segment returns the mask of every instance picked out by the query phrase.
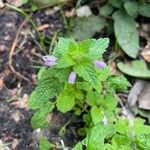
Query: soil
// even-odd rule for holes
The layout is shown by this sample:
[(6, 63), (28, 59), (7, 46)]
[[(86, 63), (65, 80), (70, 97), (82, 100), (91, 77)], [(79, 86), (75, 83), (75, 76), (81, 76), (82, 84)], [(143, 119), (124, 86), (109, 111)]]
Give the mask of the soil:
[[(27, 78), (29, 82), (25, 81), (12, 72), (9, 67), (8, 63), (9, 59), (9, 54), (17, 32), (20, 26), (25, 18), (21, 15), (15, 11), (9, 10), (5, 8), (0, 11), (0, 145), (4, 145), (0, 147), (1, 150), (9, 149), (14, 150), (38, 150), (38, 141), (40, 137), (47, 137), (53, 142), (57, 144), (62, 139), (67, 146), (72, 146), (72, 143), (75, 143), (77, 138), (75, 134), (75, 127), (71, 126), (72, 123), (77, 124), (74, 117), (71, 122), (67, 127), (70, 132), (66, 132), (66, 137), (57, 136), (59, 135), (59, 129), (68, 122), (68, 117), (71, 118), (70, 114), (66, 114), (66, 118), (57, 112), (55, 112), (52, 118), (53, 124), (50, 129), (33, 130), (31, 126), (30, 121), (32, 115), (32, 111), (28, 109), (27, 102), (28, 98), (31, 92), (34, 88), (36, 84), (36, 74), (39, 69), (30, 66), (43, 66), (42, 61), (40, 57), (44, 54), (40, 47), (38, 46), (37, 41), (39, 41), (37, 34), (32, 26), (28, 23), (24, 26), (18, 38), (17, 45), (13, 54), (12, 59), (12, 65), (17, 72)], [(44, 29), (41, 34), (49, 41), (48, 46), (49, 47), (50, 42), (56, 32), (62, 34), (65, 30), (60, 10), (56, 7), (35, 12), (32, 16), (34, 22), (39, 26), (45, 24), (49, 24), (48, 28)], [(35, 39), (28, 35), (32, 32), (35, 37)], [(69, 144), (70, 139), (72, 139)]]

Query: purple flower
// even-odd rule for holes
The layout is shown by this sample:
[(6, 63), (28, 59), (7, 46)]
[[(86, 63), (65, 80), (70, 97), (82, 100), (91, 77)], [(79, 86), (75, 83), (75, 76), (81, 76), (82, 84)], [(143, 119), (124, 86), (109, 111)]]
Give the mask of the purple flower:
[(99, 60), (95, 60), (94, 63), (94, 64), (96, 67), (101, 69), (106, 67), (106, 64), (103, 62)]
[(69, 76), (68, 83), (73, 84), (75, 83), (76, 76), (75, 72), (72, 71)]
[(56, 65), (56, 62), (57, 58), (53, 56), (47, 55), (45, 56), (43, 56), (42, 59), (44, 60), (44, 64), (47, 66), (52, 66)]

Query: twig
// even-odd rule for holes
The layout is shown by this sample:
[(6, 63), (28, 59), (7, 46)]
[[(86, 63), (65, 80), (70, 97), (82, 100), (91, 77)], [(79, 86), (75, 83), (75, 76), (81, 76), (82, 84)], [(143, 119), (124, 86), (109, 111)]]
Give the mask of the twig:
[(29, 20), (25, 19), (20, 26), (15, 37), (14, 41), (12, 45), (9, 53), (9, 57), (8, 64), (11, 71), (19, 78), (29, 82), (30, 80), (22, 75), (14, 69), (13, 65), (12, 64), (12, 57), (17, 44), (18, 38), (21, 31), (23, 27), (27, 22)]

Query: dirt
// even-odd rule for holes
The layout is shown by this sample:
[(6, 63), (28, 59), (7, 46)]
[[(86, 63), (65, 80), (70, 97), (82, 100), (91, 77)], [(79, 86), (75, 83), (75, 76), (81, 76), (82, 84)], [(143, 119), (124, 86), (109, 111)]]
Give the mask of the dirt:
[[(8, 65), (9, 57), (10, 50), (14, 41), (18, 29), (25, 18), (21, 15), (15, 11), (9, 10), (5, 8), (0, 10), (0, 142), (2, 142), (0, 145), (3, 143), (3, 147), (0, 147), (0, 149), (25, 150), (34, 150), (38, 149), (38, 143), (39, 137), (47, 136), (52, 142), (56, 143), (60, 143), (61, 138), (66, 143), (70, 145), (76, 141), (73, 140), (77, 139), (75, 135), (75, 128), (69, 125), (67, 127), (69, 131), (66, 134), (65, 138), (60, 136), (59, 135), (59, 129), (68, 121), (67, 119), (69, 114), (65, 117), (57, 113), (54, 114), (52, 119), (53, 125), (50, 129), (33, 130), (30, 123), (31, 117), (33, 113), (28, 109), (27, 102), (29, 95), (35, 86), (36, 84), (36, 74), (39, 69), (30, 66), (43, 66), (40, 56), (45, 54), (44, 53), (35, 41), (39, 41), (39, 38), (37, 38), (37, 34), (31, 24), (27, 23), (22, 30), (19, 36), (15, 50), (13, 54), (12, 61), (12, 65), (17, 72), (27, 78), (29, 82), (23, 80), (17, 77), (10, 69)], [(44, 29), (41, 34), (49, 41), (46, 48), (49, 47), (50, 42), (56, 32), (62, 34), (65, 30), (65, 26), (64, 26), (60, 11), (57, 7), (55, 7), (42, 11), (38, 11), (32, 14), (33, 21), (39, 26), (45, 24), (49, 24), (48, 28)], [(35, 39), (31, 38), (29, 34), (31, 31), (35, 37)], [(68, 143), (68, 139), (72, 139), (72, 142)]]

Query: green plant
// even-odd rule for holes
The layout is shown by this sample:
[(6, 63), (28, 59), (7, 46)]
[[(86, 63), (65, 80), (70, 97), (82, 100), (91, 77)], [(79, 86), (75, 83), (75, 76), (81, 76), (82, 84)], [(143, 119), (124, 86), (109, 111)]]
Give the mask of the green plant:
[[(102, 55), (107, 47), (109, 42), (108, 38), (101, 38), (97, 40), (93, 39), (88, 39), (77, 43), (72, 39), (60, 38), (58, 43), (51, 54), (43, 57), (44, 62), (47, 67), (43, 67), (39, 72), (38, 77), (38, 85), (32, 93), (29, 99), (29, 107), (36, 111), (31, 120), (32, 128), (41, 128), (48, 127), (48, 124), (46, 120), (47, 115), (57, 108), (60, 112), (65, 113), (70, 111), (76, 115), (80, 116), (83, 120), (85, 126), (78, 130), (78, 134), (86, 138), (75, 146), (74, 150), (82, 150), (82, 146), (85, 145), (88, 150), (119, 149), (119, 148), (126, 149), (133, 144), (133, 145), (139, 146), (134, 143), (135, 140), (141, 147), (144, 142), (140, 140), (139, 136), (143, 137), (147, 135), (141, 133), (139, 129), (143, 129), (141, 131), (145, 133), (149, 133), (149, 128), (140, 122), (130, 127), (130, 122), (127, 120), (120, 120), (118, 119), (117, 96), (115, 95), (116, 91), (124, 91), (130, 85), (126, 78), (121, 75), (121, 76), (112, 75), (109, 68), (103, 61)], [(41, 150), (44, 144), (45, 142), (48, 148), (53, 147), (53, 144), (49, 144), (44, 140), (40, 146), (41, 146)], [(127, 140), (126, 146), (122, 141)]]
[(136, 24), (135, 19), (138, 15), (147, 16), (145, 17), (150, 17), (149, 11), (150, 9), (150, 4), (145, 1), (139, 0), (108, 0), (108, 3), (100, 9), (100, 14), (106, 17), (110, 15), (112, 15), (112, 17), (114, 21), (114, 29), (115, 35), (120, 46), (126, 54), (133, 58), (134, 58), (137, 56), (139, 49), (139, 37), (138, 32), (136, 28)]

